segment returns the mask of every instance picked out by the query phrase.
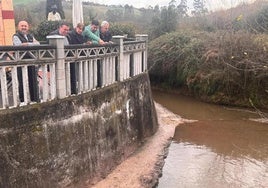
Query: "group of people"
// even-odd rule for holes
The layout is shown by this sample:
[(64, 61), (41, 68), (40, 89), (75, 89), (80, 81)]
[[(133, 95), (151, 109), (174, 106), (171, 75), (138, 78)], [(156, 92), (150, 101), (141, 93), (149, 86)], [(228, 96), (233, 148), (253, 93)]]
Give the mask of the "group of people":
[(69, 24), (65, 22), (61, 22), (58, 29), (54, 31), (53, 31), (48, 35), (60, 35), (65, 37), (65, 41), (64, 43), (65, 45), (72, 44), (97, 44), (104, 45), (102, 44), (112, 43), (112, 36), (110, 32), (109, 31), (109, 24), (107, 21), (103, 21), (100, 26), (99, 21), (95, 20), (93, 20), (90, 25), (86, 26), (82, 23), (78, 23), (76, 27), (74, 29), (70, 31), (70, 28)]
[[(60, 22), (58, 29), (55, 30), (49, 33), (49, 35), (60, 35), (65, 37), (65, 41), (64, 43), (65, 45), (74, 44), (99, 44), (104, 45), (102, 44), (112, 43), (112, 36), (109, 30), (109, 22), (105, 21), (103, 21), (100, 25), (98, 20), (93, 20), (90, 25), (86, 26), (82, 23), (78, 23), (76, 27), (72, 30), (70, 30), (70, 26), (69, 23), (65, 22)], [(26, 46), (29, 45), (39, 45), (40, 43), (35, 39), (33, 35), (29, 33), (29, 25), (27, 21), (20, 21), (18, 24), (17, 28), (17, 32), (13, 35), (13, 45), (19, 46), (20, 45)]]
[[(112, 36), (109, 30), (109, 24), (107, 21), (103, 21), (100, 25), (98, 20), (93, 20), (90, 25), (86, 26), (82, 23), (78, 23), (76, 27), (72, 30), (70, 30), (70, 25), (66, 22), (60, 22), (58, 29), (49, 33), (49, 35), (59, 35), (64, 36), (64, 45), (75, 44), (98, 44), (103, 45), (108, 43), (112, 43)], [(16, 32), (13, 36), (13, 46), (27, 46), (40, 45), (40, 42), (36, 40), (34, 36), (29, 32), (29, 25), (27, 21), (23, 20), (18, 23)], [(31, 101), (35, 101), (39, 100), (37, 84), (38, 83), (37, 78), (37, 70), (36, 66), (28, 66), (28, 76), (30, 92), (30, 97)], [(76, 93), (76, 72), (75, 63), (71, 63), (70, 71), (71, 77), (71, 92), (72, 94)], [(24, 101), (22, 77), (22, 69), (20, 66), (18, 69), (19, 95), (20, 99), (22, 102)]]

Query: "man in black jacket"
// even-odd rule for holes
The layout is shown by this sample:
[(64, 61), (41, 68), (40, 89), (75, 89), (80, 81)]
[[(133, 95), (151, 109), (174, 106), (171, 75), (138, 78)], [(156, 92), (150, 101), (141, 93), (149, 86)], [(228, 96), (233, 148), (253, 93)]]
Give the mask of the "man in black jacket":
[(112, 43), (112, 36), (109, 30), (110, 25), (109, 22), (105, 21), (104, 20), (101, 24), (100, 29), (100, 37), (106, 44), (108, 43)]
[[(69, 42), (69, 44), (91, 44), (91, 41), (89, 41), (87, 42), (85, 37), (82, 34), (82, 33), (84, 29), (84, 24), (82, 23), (78, 23), (76, 27), (71, 31), (68, 33), (67, 38)], [(71, 94), (77, 94), (77, 63), (75, 62), (71, 63), (70, 64), (70, 70), (71, 88)]]
[[(35, 39), (33, 35), (29, 33), (29, 26), (28, 22), (23, 20), (19, 22), (17, 27), (17, 31), (13, 36), (13, 45), (16, 46), (27, 46), (40, 45), (40, 43)], [(30, 97), (31, 101), (38, 101), (39, 99), (38, 90), (37, 71), (37, 67), (35, 66), (29, 66), (27, 67), (28, 71), (28, 77), (29, 85)], [(19, 91), (19, 97), (21, 102), (23, 102), (24, 101), (22, 72), (22, 68), (18, 66), (17, 75), (18, 73)], [(24, 59), (26, 59), (31, 58), (29, 54), (25, 54)]]
[(64, 36), (64, 45), (69, 45), (69, 42), (67, 36), (69, 32), (70, 28), (69, 23), (68, 23), (64, 21), (63, 21), (59, 23), (58, 29), (55, 30), (49, 33), (49, 36), (53, 35), (57, 35)]
[(73, 30), (69, 32), (67, 36), (69, 43), (70, 44), (91, 44), (91, 41), (86, 42), (86, 38), (82, 35), (82, 33), (84, 29), (84, 24), (82, 23), (78, 23), (76, 27)]
[(17, 32), (13, 35), (13, 45), (18, 46), (25, 46), (40, 45), (40, 43), (35, 39), (33, 35), (29, 33), (29, 25), (27, 21), (20, 21), (18, 24), (17, 28)]

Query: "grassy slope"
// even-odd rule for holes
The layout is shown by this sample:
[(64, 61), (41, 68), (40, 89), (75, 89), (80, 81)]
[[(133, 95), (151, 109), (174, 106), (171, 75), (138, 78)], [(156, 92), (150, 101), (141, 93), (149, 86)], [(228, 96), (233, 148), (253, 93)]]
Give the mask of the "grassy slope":
[[(89, 22), (89, 15), (95, 16), (96, 15), (99, 20), (103, 20), (106, 12), (108, 9), (108, 7), (103, 5), (89, 5), (85, 4), (83, 7), (84, 13), (84, 19), (86, 23)], [(23, 5), (28, 6), (40, 3), (42, 5), (46, 4), (46, 0), (13, 0), (13, 5), (15, 6), (19, 6)], [(63, 2), (63, 7), (65, 15), (67, 21), (71, 21), (72, 13), (71, 4), (69, 3)], [(40, 20), (43, 18), (37, 18)], [(37, 15), (36, 15), (37, 17), (39, 16)]]
[(13, 0), (13, 4), (15, 5), (24, 4), (31, 4), (29, 3), (34, 2), (41, 1), (39, 2), (44, 1), (46, 0)]

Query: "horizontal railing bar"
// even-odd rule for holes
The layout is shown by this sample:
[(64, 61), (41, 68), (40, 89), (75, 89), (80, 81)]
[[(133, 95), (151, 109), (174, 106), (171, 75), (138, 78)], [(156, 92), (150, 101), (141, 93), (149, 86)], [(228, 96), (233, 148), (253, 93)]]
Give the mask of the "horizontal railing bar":
[(134, 44), (145, 43), (147, 41), (128, 41), (124, 42), (124, 45)]
[(54, 63), (57, 61), (55, 60), (42, 60), (35, 62), (22, 60), (20, 61), (16, 60), (18, 61), (6, 62), (1, 62), (0, 60), (0, 66), (16, 66), (31, 65), (40, 65), (45, 64)]
[(96, 48), (100, 47), (98, 48), (112, 47), (119, 46), (118, 44), (108, 43), (104, 45), (94, 44), (89, 44), (91, 45), (85, 44), (76, 44), (68, 45), (63, 48), (67, 49), (75, 49), (90, 48)]
[(11, 46), (1, 46), (0, 48), (0, 52), (3, 51), (15, 51), (22, 50), (24, 51), (27, 50), (25, 51), (30, 50), (34, 50), (49, 49), (56, 49), (56, 46), (48, 45), (43, 45), (27, 46), (13, 46), (9, 45)]
[(102, 55), (91, 57), (86, 57), (72, 58), (66, 58), (66, 60), (64, 61), (69, 62), (78, 61), (83, 60), (87, 60), (98, 59), (108, 57), (114, 57), (118, 56), (118, 52), (117, 54)]

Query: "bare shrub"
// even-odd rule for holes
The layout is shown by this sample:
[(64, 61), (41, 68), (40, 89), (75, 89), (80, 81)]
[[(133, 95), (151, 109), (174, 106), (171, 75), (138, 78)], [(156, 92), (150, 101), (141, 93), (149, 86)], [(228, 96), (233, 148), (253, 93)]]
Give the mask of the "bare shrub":
[(175, 79), (172, 83), (175, 86), (187, 86), (190, 92), (194, 95), (207, 100), (223, 104), (234, 104), (246, 106), (250, 106), (250, 100), (258, 107), (268, 107), (268, 65), (267, 42), (267, 35), (262, 35), (252, 34), (245, 32), (219, 32), (215, 33), (197, 32), (179, 32), (163, 36), (157, 39), (157, 42), (150, 43), (149, 60), (151, 67), (150, 74), (153, 75), (163, 76), (161, 80), (169, 82), (170, 78)]

